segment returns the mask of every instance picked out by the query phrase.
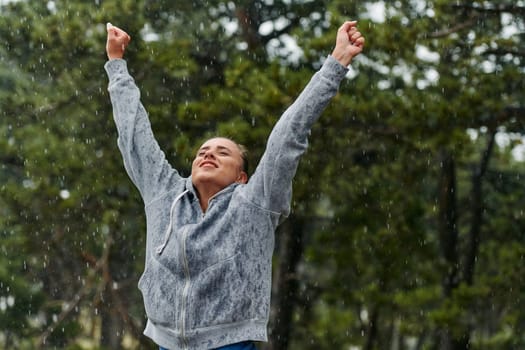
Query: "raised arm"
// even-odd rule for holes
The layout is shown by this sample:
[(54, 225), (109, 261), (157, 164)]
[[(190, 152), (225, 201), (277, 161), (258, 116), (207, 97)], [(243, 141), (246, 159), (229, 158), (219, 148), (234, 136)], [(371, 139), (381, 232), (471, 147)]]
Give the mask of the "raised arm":
[(337, 93), (340, 83), (348, 73), (347, 65), (362, 51), (364, 44), (364, 39), (356, 27), (357, 22), (353, 21), (344, 23), (337, 31), (336, 44), (332, 54), (328, 57), (319, 71), (314, 74), (310, 81), (296, 100), (283, 114), (273, 129), (269, 137), (265, 152), (255, 172), (245, 187), (245, 195), (249, 200), (262, 207), (283, 216), (287, 216), (290, 210), (292, 183), (300, 158), (308, 146), (308, 137), (311, 127), (321, 114), (333, 96)]
[(181, 181), (181, 177), (169, 164), (154, 137), (146, 110), (140, 100), (140, 92), (133, 79), (127, 69), (127, 65), (123, 58), (125, 50), (131, 39), (125, 31), (108, 23), (106, 51), (109, 59), (105, 66), (109, 79), (108, 89), (113, 107), (113, 114), (118, 132), (118, 145), (123, 157), (125, 167), (128, 174), (140, 192), (146, 205), (163, 193), (177, 181)]

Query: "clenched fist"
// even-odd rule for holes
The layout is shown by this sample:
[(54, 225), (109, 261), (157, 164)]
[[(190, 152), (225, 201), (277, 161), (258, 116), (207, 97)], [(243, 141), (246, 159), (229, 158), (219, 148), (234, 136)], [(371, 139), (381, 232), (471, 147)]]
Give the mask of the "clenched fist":
[(107, 55), (110, 60), (113, 59), (123, 58), (125, 50), (131, 39), (131, 37), (124, 31), (108, 22), (107, 25), (107, 38), (106, 49)]
[(361, 53), (365, 43), (365, 39), (358, 30), (356, 21), (347, 21), (337, 30), (336, 45), (331, 55), (338, 60), (343, 66), (348, 66), (354, 57)]

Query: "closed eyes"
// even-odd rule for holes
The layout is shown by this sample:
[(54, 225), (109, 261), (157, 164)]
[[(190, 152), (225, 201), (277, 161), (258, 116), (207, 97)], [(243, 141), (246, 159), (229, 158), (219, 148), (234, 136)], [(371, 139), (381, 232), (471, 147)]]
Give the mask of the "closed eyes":
[[(220, 150), (216, 153), (222, 156), (229, 156), (231, 155), (231, 151), (228, 148), (220, 146), (218, 147), (216, 147)], [(203, 157), (209, 149), (208, 147), (201, 149), (197, 154), (198, 157)]]

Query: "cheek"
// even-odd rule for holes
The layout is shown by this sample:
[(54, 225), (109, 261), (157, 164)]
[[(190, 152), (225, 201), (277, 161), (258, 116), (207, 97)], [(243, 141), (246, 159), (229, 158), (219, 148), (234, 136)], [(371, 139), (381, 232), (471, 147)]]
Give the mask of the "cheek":
[(196, 171), (197, 167), (196, 164), (197, 166), (197, 159), (195, 159), (194, 161), (193, 159), (191, 170), (192, 174), (193, 173)]

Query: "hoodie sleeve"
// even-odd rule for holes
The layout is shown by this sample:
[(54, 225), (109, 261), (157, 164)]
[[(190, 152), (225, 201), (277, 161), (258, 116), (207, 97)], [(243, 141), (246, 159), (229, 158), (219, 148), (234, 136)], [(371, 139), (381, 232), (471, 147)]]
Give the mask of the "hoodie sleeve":
[(112, 103), (114, 120), (116, 124), (118, 135), (117, 143), (123, 157), (125, 169), (132, 181), (138, 189), (146, 205), (163, 192), (174, 181), (181, 180), (178, 172), (169, 165), (153, 134), (146, 110), (140, 101), (140, 92), (133, 79), (128, 72), (126, 61), (122, 59), (114, 59), (107, 62), (104, 67), (108, 75), (109, 81), (108, 89)]
[(310, 81), (296, 100), (283, 114), (274, 127), (267, 142), (266, 149), (254, 173), (245, 187), (244, 195), (255, 204), (265, 209), (285, 217), (289, 215), (292, 195), (292, 180), (295, 174), (300, 158), (307, 148), (308, 144), (308, 137), (311, 127), (337, 92), (340, 84), (349, 70), (329, 55), (320, 70), (314, 74)]

